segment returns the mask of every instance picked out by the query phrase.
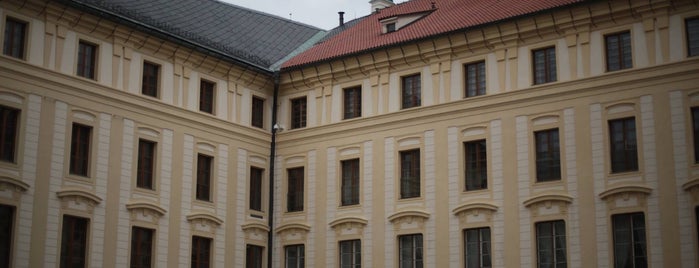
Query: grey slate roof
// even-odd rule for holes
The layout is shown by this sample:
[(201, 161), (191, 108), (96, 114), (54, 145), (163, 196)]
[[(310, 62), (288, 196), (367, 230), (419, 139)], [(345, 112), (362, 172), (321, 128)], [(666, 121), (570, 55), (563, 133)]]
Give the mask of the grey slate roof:
[(220, 54), (240, 63), (247, 64), (266, 71), (272, 71), (279, 61), (286, 58), (299, 47), (309, 42), (313, 43), (326, 33), (322, 29), (261, 12), (214, 0), (61, 0), (65, 3), (92, 13), (129, 23), (141, 30), (156, 32), (172, 39), (193, 45), (198, 49)]

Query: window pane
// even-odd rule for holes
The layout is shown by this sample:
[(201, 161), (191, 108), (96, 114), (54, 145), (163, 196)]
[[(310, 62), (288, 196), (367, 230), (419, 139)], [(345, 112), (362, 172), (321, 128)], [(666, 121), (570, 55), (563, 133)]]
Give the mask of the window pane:
[(288, 174), (287, 193), (287, 212), (303, 211), (304, 207), (304, 168), (300, 166), (300, 168), (287, 169)]
[(631, 40), (630, 36), (630, 32), (623, 32), (621, 33), (611, 34), (605, 36), (606, 48), (607, 71), (613, 71), (630, 68), (632, 67)]
[(420, 74), (413, 75), (402, 77), (402, 109), (417, 107), (421, 105), (421, 79)]
[(631, 118), (627, 118), (612, 120), (609, 121), (610, 149), (611, 167), (612, 173), (634, 171), (638, 170), (635, 120), (632, 116)]
[(419, 149), (417, 150), (413, 150), (400, 152), (401, 164), (401, 179), (400, 184), (401, 194), (401, 198), (411, 198), (420, 196), (420, 153)]
[(15, 163), (15, 152), (17, 144), (17, 136), (20, 110), (0, 105), (0, 161)]
[(534, 84), (539, 84), (557, 81), (556, 66), (555, 47), (544, 48), (544, 49), (535, 50), (532, 52), (534, 75)]
[(8, 17), (7, 18), (5, 24), (4, 42), (3, 53), (5, 55), (20, 59), (24, 59), (24, 55), (27, 23)]
[(345, 241), (339, 241), (340, 257), (340, 267), (348, 267), (352, 268), (357, 267), (361, 267), (361, 244), (360, 240), (349, 240)]
[(254, 167), (251, 167), (250, 172), (250, 210), (262, 211), (262, 181), (263, 169), (258, 168)]
[(211, 191), (211, 173), (212, 169), (213, 157), (201, 154), (198, 154), (197, 161), (197, 171), (196, 192), (196, 196), (197, 200), (206, 201), (211, 201), (210, 193)]
[(466, 190), (468, 191), (472, 190), (487, 189), (487, 165), (486, 140), (478, 140), (464, 143), (465, 157), (465, 180)]
[(81, 41), (79, 43), (78, 54), (77, 75), (80, 76), (91, 79), (95, 79), (95, 70), (96, 52), (98, 46)]
[(307, 114), (306, 107), (306, 97), (291, 99), (291, 128), (293, 129), (306, 127), (306, 112)]
[(215, 83), (204, 80), (201, 80), (200, 87), (199, 110), (206, 113), (213, 114), (214, 108), (214, 95)]
[(155, 153), (156, 143), (147, 140), (139, 139), (138, 163), (137, 164), (137, 187), (142, 188), (153, 189), (153, 175), (155, 163)]
[(79, 267), (85, 267), (85, 260), (87, 244), (87, 237), (88, 219), (66, 215), (63, 215), (61, 245), (60, 268)]
[(349, 88), (344, 89), (344, 119), (349, 119), (359, 117), (361, 116), (361, 87), (355, 87)]
[(15, 207), (6, 205), (0, 205), (0, 266), (5, 267), (10, 267), (11, 254), (13, 245), (12, 243), (13, 237), (14, 221)]
[(541, 222), (536, 223), (537, 262), (538, 267), (566, 267), (567, 264), (566, 257), (565, 223), (561, 220), (557, 221)]
[(346, 160), (341, 162), (342, 171), (341, 192), (341, 206), (351, 205), (359, 204), (359, 193), (360, 189), (359, 184), (359, 159), (354, 159), (350, 160)]
[(72, 127), (70, 169), (70, 173), (73, 174), (83, 176), (88, 176), (88, 172), (90, 151), (90, 144), (92, 127), (74, 123)]
[(192, 268), (208, 268), (210, 265), (210, 259), (211, 257), (210, 250), (212, 239), (198, 236), (193, 236), (192, 239), (191, 264)]
[(688, 56), (695, 56), (699, 55), (699, 18), (690, 18), (685, 20), (685, 24), (687, 40), (687, 46)]
[(535, 138), (536, 156), (536, 163), (537, 181), (539, 182), (557, 180), (561, 180), (560, 163), (560, 150), (558, 129), (549, 129), (551, 130), (538, 131), (534, 133)]
[(263, 116), (264, 114), (264, 99), (263, 99), (253, 96), (252, 101), (252, 112), (251, 125), (255, 127), (262, 128), (263, 128), (263, 124), (264, 120)]
[(159, 65), (147, 62), (144, 62), (143, 66), (142, 87), (142, 94), (153, 97), (158, 97), (158, 93), (159, 73), (160, 66)]
[(264, 248), (260, 246), (252, 245), (247, 245), (246, 250), (246, 268), (262, 268), (263, 256), (263, 252)]
[(130, 268), (147, 268), (151, 267), (152, 255), (152, 247), (154, 230), (145, 228), (137, 227), (132, 227), (131, 255)]
[(630, 213), (628, 214), (622, 214), (612, 215), (614, 251), (614, 263), (615, 267), (647, 267), (647, 257), (645, 235), (645, 221), (643, 213)]
[(485, 94), (485, 61), (469, 64), (465, 65), (466, 76), (466, 88), (465, 97), (469, 97), (483, 95)]

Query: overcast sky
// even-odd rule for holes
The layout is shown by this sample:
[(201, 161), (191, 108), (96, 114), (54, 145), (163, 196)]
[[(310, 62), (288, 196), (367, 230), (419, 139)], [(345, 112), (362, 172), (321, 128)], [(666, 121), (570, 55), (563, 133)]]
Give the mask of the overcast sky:
[[(338, 11), (345, 11), (345, 21), (347, 21), (370, 14), (370, 7), (369, 0), (219, 0), (252, 9), (279, 16), (284, 18), (288, 18), (323, 29), (328, 30), (338, 26), (339, 22), (338, 17)], [(404, 2), (407, 0), (394, 0), (394, 4)]]

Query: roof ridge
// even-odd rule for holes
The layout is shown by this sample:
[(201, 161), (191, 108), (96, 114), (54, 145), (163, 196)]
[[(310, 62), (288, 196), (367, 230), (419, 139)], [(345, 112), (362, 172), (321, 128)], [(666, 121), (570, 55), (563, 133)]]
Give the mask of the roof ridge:
[(209, 0), (207, 1), (217, 2), (217, 3), (226, 5), (230, 6), (247, 11), (272, 18), (280, 20), (301, 26), (312, 28), (316, 30), (318, 30), (327, 31), (325, 30), (312, 25), (297, 21), (290, 19), (285, 18), (281, 16), (264, 12), (241, 6), (232, 3), (226, 2), (219, 0)]

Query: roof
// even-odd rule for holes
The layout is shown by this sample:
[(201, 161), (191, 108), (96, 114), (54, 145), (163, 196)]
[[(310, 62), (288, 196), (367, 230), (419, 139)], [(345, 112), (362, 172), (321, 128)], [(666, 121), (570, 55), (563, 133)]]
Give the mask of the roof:
[(313, 42), (326, 32), (322, 29), (261, 12), (214, 0), (63, 0), (68, 4), (101, 15), (106, 15), (123, 22), (127, 22), (166, 36), (199, 49), (229, 57), (233, 60), (270, 72), (277, 62), (283, 59), (309, 41)]
[[(359, 53), (383, 47), (414, 41), (433, 36), (465, 29), (554, 8), (584, 1), (585, 0), (541, 0), (533, 1), (511, 0), (412, 0), (375, 12), (343, 31), (327, 39), (284, 63), (281, 68), (300, 66)], [(424, 17), (413, 22), (394, 32), (383, 34), (380, 20), (399, 16), (420, 13), (427, 13)]]

